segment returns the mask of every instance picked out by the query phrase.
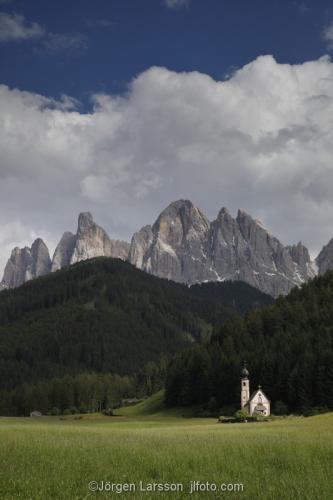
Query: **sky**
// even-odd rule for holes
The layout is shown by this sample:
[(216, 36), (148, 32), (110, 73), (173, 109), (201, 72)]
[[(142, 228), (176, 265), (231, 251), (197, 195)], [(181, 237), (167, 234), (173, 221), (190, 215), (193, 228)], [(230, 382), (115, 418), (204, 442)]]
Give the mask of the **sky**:
[(78, 212), (89, 210), (112, 238), (130, 239), (134, 232), (154, 220), (170, 202), (180, 198), (191, 199), (212, 221), (223, 205), (234, 215), (240, 207), (259, 220), (286, 245), (303, 241), (314, 257), (333, 236), (333, 88), (333, 5), (327, 1), (313, 1), (135, 0), (81, 0), (47, 2), (40, 0), (0, 0), (0, 274), (13, 246), (29, 246), (37, 236), (43, 237), (52, 253), (64, 230), (76, 230)]

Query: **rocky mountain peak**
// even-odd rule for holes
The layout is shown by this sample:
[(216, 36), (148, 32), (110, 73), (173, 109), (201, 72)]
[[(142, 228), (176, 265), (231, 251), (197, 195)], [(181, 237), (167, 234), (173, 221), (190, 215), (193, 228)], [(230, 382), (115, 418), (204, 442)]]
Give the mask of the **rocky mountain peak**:
[(162, 277), (190, 284), (205, 281), (242, 280), (274, 296), (287, 293), (293, 286), (299, 285), (314, 274), (307, 251), (302, 245), (297, 245), (292, 251), (289, 247), (285, 247), (264, 228), (261, 222), (255, 219), (245, 211), (239, 209), (235, 220), (224, 206), (220, 211), (216, 219), (210, 223), (205, 215), (188, 200), (179, 200), (170, 204), (160, 215), (152, 227), (147, 226), (133, 236), (129, 257), (131, 263), (142, 269)]
[(79, 214), (78, 219), (78, 226), (75, 245), (73, 253), (71, 257), (70, 264), (73, 264), (80, 261), (99, 256), (105, 256), (111, 254), (111, 244), (110, 239), (105, 230), (95, 223), (92, 216), (89, 212), (84, 212)]
[(75, 247), (76, 241), (76, 235), (70, 232), (65, 232), (62, 236), (55, 250), (52, 261), (51, 271), (54, 272), (70, 265), (72, 255)]
[(22, 285), (25, 281), (39, 277), (48, 274), (51, 269), (51, 262), (48, 249), (42, 239), (38, 238), (32, 244), (31, 248), (25, 247), (21, 249), (16, 247), (12, 250), (11, 255), (6, 265), (3, 276), (2, 285), (5, 288), (13, 288)]
[(95, 225), (92, 214), (89, 212), (81, 212), (78, 217), (78, 231), (84, 231), (91, 227)]
[(231, 217), (229, 210), (225, 207), (222, 207), (218, 214), (217, 219), (228, 217)]
[(55, 251), (52, 264), (52, 271), (54, 271), (83, 260), (101, 256), (106, 256), (119, 258), (126, 260), (128, 256), (129, 248), (129, 243), (116, 240), (111, 240), (105, 230), (94, 222), (93, 215), (89, 212), (81, 212), (78, 217), (78, 225), (76, 235), (65, 231)]
[[(3, 280), (0, 289), (18, 286), (29, 279), (57, 270), (83, 260), (99, 256), (109, 256), (128, 260), (139, 268), (160, 277), (189, 284), (207, 281), (242, 280), (273, 296), (288, 293), (293, 286), (299, 286), (316, 274), (307, 249), (300, 241), (297, 245), (285, 246), (265, 229), (262, 223), (240, 208), (235, 219), (224, 206), (214, 221), (210, 222), (202, 211), (189, 200), (181, 199), (169, 204), (160, 214), (153, 225), (146, 225), (132, 237), (131, 245), (125, 242), (111, 239), (103, 228), (96, 224), (90, 211), (79, 213), (77, 233), (65, 232), (57, 245), (51, 265), (47, 247), (39, 237), (30, 247), (14, 248), (6, 266)], [(333, 238), (323, 249), (316, 261), (320, 274), (333, 267)]]
[(303, 245), (301, 241), (296, 245), (293, 245), (289, 247), (291, 256), (294, 261), (299, 265), (303, 266), (311, 262), (311, 260), (309, 252), (307, 248)]
[(183, 240), (195, 239), (199, 235), (208, 231), (209, 227), (209, 221), (198, 208), (194, 206), (192, 202), (188, 200), (179, 200), (170, 204), (159, 216), (153, 226), (152, 230), (162, 239), (172, 246), (180, 245)]
[(202, 271), (207, 263), (205, 248), (208, 242), (208, 235), (210, 223), (203, 213), (189, 200), (182, 199), (173, 202), (159, 215), (153, 226), (146, 226), (133, 236), (129, 256), (130, 262), (147, 271), (162, 277), (182, 282), (187, 282), (191, 280), (191, 276), (206, 276), (207, 272)]
[(49, 273), (51, 269), (51, 261), (48, 248), (44, 242), (41, 238), (37, 238), (33, 243), (31, 249), (31, 253), (33, 264), (32, 271), (33, 277), (43, 276)]
[(316, 259), (316, 266), (317, 264), (319, 274), (323, 274), (327, 271), (333, 269), (333, 237), (328, 243), (328, 244), (324, 246), (319, 254)]
[(12, 250), (10, 259), (9, 259), (5, 268), (3, 280), (0, 289), (17, 287), (29, 280), (61, 269), (82, 260), (88, 259), (100, 256), (116, 257), (127, 261), (129, 250), (129, 243), (110, 239), (105, 230), (96, 224), (90, 212), (81, 212), (78, 217), (78, 225), (76, 234), (69, 232), (65, 232), (62, 236), (56, 248), (51, 262), (48, 249), (42, 239), (38, 238), (33, 242), (31, 248), (25, 247), (21, 249), (16, 247)]
[(265, 232), (263, 233), (269, 234), (263, 225), (261, 221), (255, 219), (249, 214), (245, 210), (239, 209), (237, 213), (236, 220), (239, 226), (241, 231), (245, 238), (249, 238), (253, 237), (256, 231)]

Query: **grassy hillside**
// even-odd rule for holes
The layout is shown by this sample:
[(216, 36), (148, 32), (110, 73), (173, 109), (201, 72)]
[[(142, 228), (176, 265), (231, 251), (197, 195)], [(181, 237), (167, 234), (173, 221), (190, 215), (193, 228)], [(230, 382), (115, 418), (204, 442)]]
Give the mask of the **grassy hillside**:
[(115, 411), (115, 415), (130, 418), (144, 418), (149, 419), (182, 418), (192, 418), (196, 413), (197, 407), (181, 407), (167, 408), (165, 405), (165, 390), (161, 390), (137, 404), (120, 408)]
[[(30, 282), (17, 289), (0, 292), (0, 389), (11, 390), (24, 382), (35, 383), (42, 379), (60, 377), (66, 374), (76, 374), (86, 371), (105, 373), (132, 374), (140, 369), (147, 361), (156, 360), (163, 354), (174, 354), (197, 340), (208, 340), (216, 327), (237, 311), (244, 309), (243, 296), (239, 298), (232, 288), (227, 307), (193, 293), (188, 287), (149, 275), (120, 260), (105, 258), (99, 258), (79, 263), (69, 268)], [(251, 300), (256, 304), (262, 300), (262, 295), (251, 289)]]
[(148, 398), (135, 405), (120, 408), (116, 410), (116, 415), (127, 416), (150, 416), (158, 414), (163, 414), (165, 409), (164, 398), (164, 390), (160, 390)]
[[(333, 413), (317, 417), (305, 418), (292, 418), (265, 423), (222, 425), (211, 419), (162, 418), (149, 420), (145, 417), (85, 417), (81, 420), (73, 420), (73, 416), (65, 420), (48, 417), (38, 419), (0, 418), (0, 489), (2, 499), (50, 498), (66, 500), (70, 498), (89, 498), (95, 495), (87, 489), (90, 481), (118, 483), (135, 483), (136, 493), (123, 493), (120, 497), (140, 499), (168, 498), (181, 499), (189, 498), (190, 481), (197, 480), (214, 484), (243, 484), (243, 491), (230, 493), (233, 499), (250, 500), (256, 499), (289, 500), (330, 500), (333, 488), (332, 470), (333, 440)], [(185, 490), (174, 493), (150, 493), (139, 491), (139, 482), (148, 483), (180, 483)], [(216, 493), (192, 494), (192, 498), (218, 498)], [(113, 498), (119, 495), (108, 492), (98, 492), (98, 498)]]

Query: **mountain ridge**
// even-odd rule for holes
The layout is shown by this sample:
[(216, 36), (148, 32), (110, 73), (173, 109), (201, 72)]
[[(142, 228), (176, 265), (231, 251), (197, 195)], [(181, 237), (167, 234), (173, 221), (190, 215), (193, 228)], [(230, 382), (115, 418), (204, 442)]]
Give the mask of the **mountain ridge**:
[(244, 281), (275, 297), (281, 294), (285, 295), (295, 286), (299, 286), (315, 276), (315, 269), (312, 265), (308, 251), (301, 243), (293, 246), (285, 246), (265, 229), (262, 224), (240, 208), (235, 219), (225, 207), (220, 210), (216, 219), (209, 223), (205, 215), (188, 200), (179, 200), (170, 204), (159, 216), (153, 226), (145, 226), (133, 236), (128, 260), (138, 267), (155, 275), (176, 281), (191, 284), (209, 281), (239, 280)]
[(15, 287), (44, 273), (56, 271), (80, 261), (99, 256), (109, 256), (127, 260), (140, 269), (160, 277), (191, 285), (197, 283), (212, 281), (236, 280), (243, 281), (274, 297), (287, 294), (295, 286), (300, 286), (318, 273), (322, 274), (327, 270), (333, 268), (333, 238), (322, 250), (316, 259), (312, 262), (307, 248), (300, 242), (294, 245), (284, 245), (264, 227), (260, 221), (254, 218), (243, 209), (238, 210), (236, 217), (232, 216), (226, 207), (222, 207), (215, 220), (210, 221), (201, 210), (189, 200), (181, 199), (169, 204), (158, 216), (153, 224), (144, 226), (132, 236), (131, 243), (111, 239), (103, 228), (97, 225), (89, 212), (79, 213), (77, 233), (65, 232), (59, 241), (50, 264), (47, 255), (48, 251), (44, 242), (42, 256), (31, 254), (36, 239), (31, 248), (14, 249), (7, 263), (0, 289)]

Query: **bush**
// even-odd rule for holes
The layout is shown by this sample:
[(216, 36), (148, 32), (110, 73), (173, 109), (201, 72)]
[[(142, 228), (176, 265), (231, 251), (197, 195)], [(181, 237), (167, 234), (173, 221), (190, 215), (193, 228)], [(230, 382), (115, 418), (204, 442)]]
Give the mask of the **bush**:
[(220, 416), (218, 418), (218, 422), (221, 423), (234, 423), (236, 421), (234, 417), (230, 417)]
[(51, 414), (52, 416), (56, 416), (60, 415), (60, 411), (57, 407), (53, 407), (51, 410)]
[(314, 407), (307, 409), (304, 412), (303, 410), (303, 415), (306, 417), (315, 416), (326, 412), (329, 411), (327, 407), (322, 407), (318, 406), (320, 407)]
[(108, 416), (114, 416), (114, 412), (112, 408), (107, 408), (109, 409), (105, 409), (102, 411), (103, 415)]
[(246, 410), (242, 409), (235, 412), (235, 418), (239, 421), (243, 422), (247, 420), (249, 416), (248, 412)]

